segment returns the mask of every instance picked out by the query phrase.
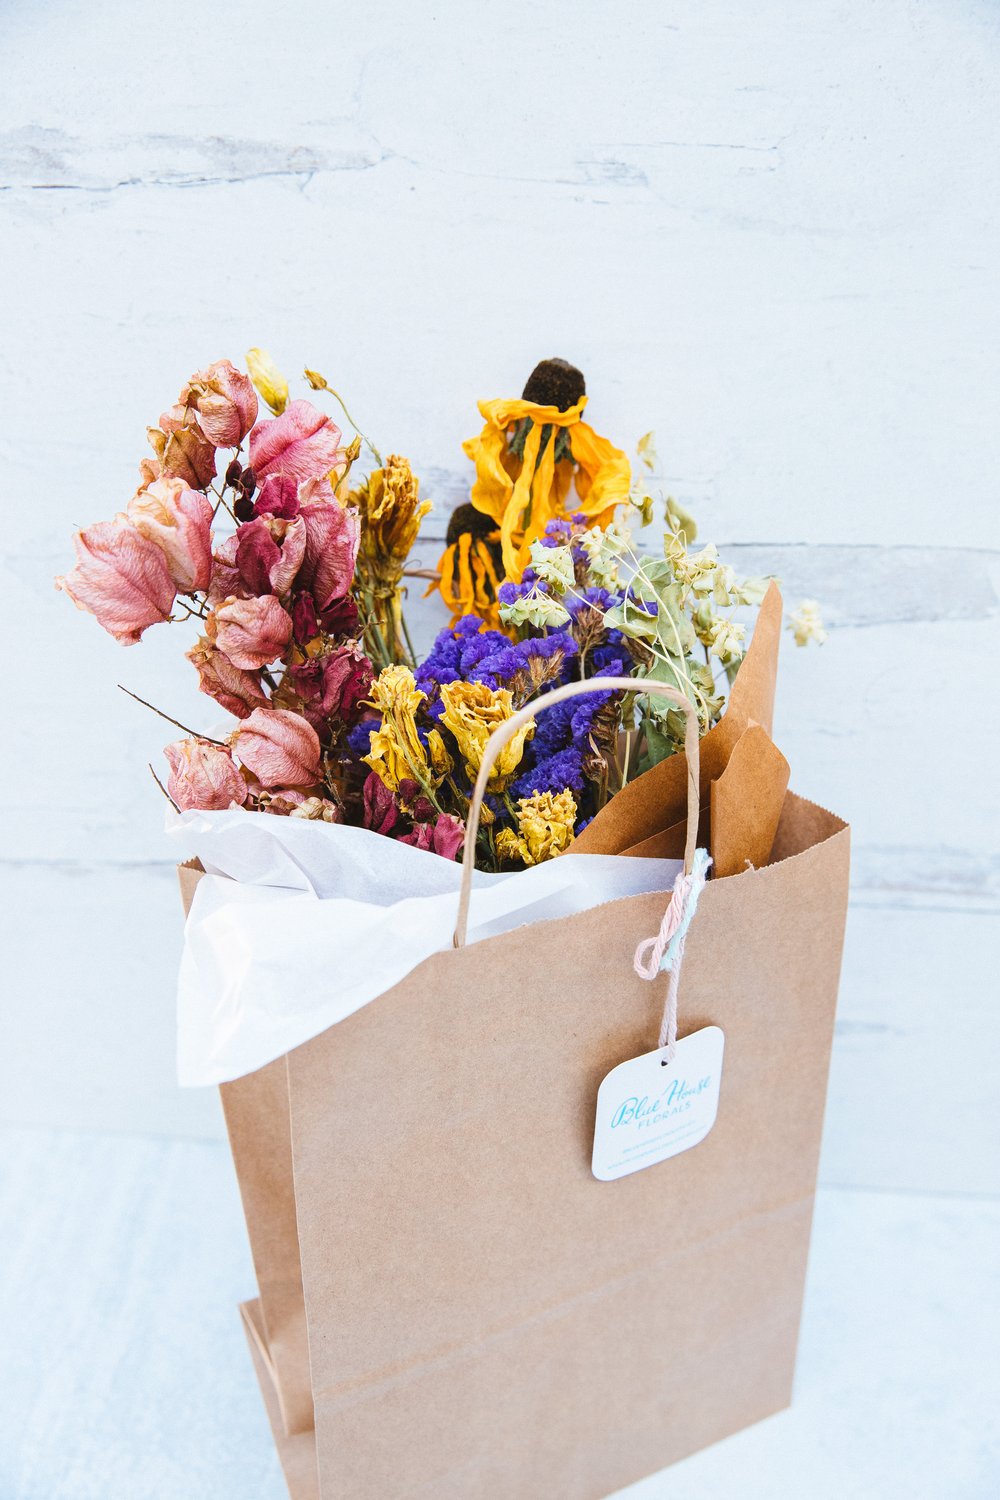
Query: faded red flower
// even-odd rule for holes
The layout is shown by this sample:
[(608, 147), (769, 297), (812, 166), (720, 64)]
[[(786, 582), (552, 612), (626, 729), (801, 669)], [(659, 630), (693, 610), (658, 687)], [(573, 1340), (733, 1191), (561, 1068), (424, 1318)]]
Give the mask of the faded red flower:
[(283, 594), (289, 589), (303, 562), (307, 546), (307, 530), (302, 518), (290, 521), (261, 516), (241, 526), (235, 536), (234, 562), (245, 591), (257, 595), (269, 593)]
[(215, 608), (210, 615), (206, 627), (208, 637), (236, 667), (251, 670), (262, 668), (281, 656), (291, 639), (292, 621), (275, 596), (269, 595), (244, 599), (231, 597)]
[(159, 547), (165, 556), (172, 579), (179, 592), (190, 593), (207, 589), (212, 572), (212, 505), (205, 495), (178, 478), (162, 478), (154, 481), (136, 494), (127, 506), (127, 517), (140, 533)]
[(161, 415), (159, 426), (147, 428), (147, 435), (161, 466), (161, 474), (166, 477), (177, 477), (193, 488), (204, 488), (214, 476), (216, 471), (215, 449), (199, 425), (194, 410), (176, 403), (172, 408)]
[(269, 701), (262, 687), (260, 673), (247, 671), (238, 667), (205, 637), (201, 637), (196, 645), (185, 654), (198, 671), (200, 690), (211, 697), (230, 713), (241, 719), (246, 719), (254, 709), (267, 706)]
[(392, 792), (386, 787), (381, 778), (374, 771), (366, 777), (362, 793), (362, 826), (380, 834), (389, 834), (399, 821), (399, 810)]
[(465, 825), (459, 818), (450, 814), (441, 814), (433, 824), (426, 822), (417, 824), (411, 832), (400, 837), (399, 842), (436, 853), (453, 862), (464, 844)]
[(320, 772), (320, 743), (315, 730), (301, 715), (288, 710), (259, 708), (253, 711), (230, 736), (229, 741), (239, 759), (259, 780), (265, 788), (307, 786), (316, 782)]
[(291, 610), (294, 638), (299, 642), (305, 644), (314, 639), (319, 633), (319, 622), (313, 598), (308, 593), (297, 593), (294, 597)]
[(367, 698), (373, 679), (373, 667), (358, 642), (352, 641), (320, 657), (314, 657), (288, 668), (286, 677), (303, 705), (302, 712), (316, 728), (332, 719), (348, 725), (354, 722), (361, 704)]
[(165, 748), (164, 753), (171, 768), (167, 783), (168, 792), (179, 809), (220, 810), (246, 802), (248, 789), (228, 749), (195, 736), (172, 743)]
[(257, 396), (249, 376), (236, 369), (229, 360), (223, 359), (192, 376), (180, 394), (179, 405), (195, 408), (199, 426), (210, 443), (217, 447), (237, 448), (257, 420), (258, 408)]
[(359, 517), (356, 510), (347, 510), (334, 499), (328, 500), (310, 500), (300, 505), (300, 521), (304, 524), (306, 535), (305, 554), (298, 580), (299, 586), (311, 592), (321, 614), (337, 601), (346, 598), (352, 584), (360, 537)]
[(293, 475), (281, 473), (270, 473), (264, 479), (257, 493), (254, 505), (255, 515), (270, 515), (293, 520), (299, 514), (299, 483)]
[(340, 445), (341, 431), (336, 424), (305, 400), (296, 400), (278, 417), (259, 424), (250, 435), (250, 463), (259, 485), (272, 473), (282, 473), (302, 482), (327, 475), (344, 460)]
[(175, 599), (175, 586), (163, 551), (123, 517), (110, 522), (101, 522), (77, 534), (73, 541), (78, 561), (69, 574), (55, 579), (56, 587), (65, 591), (77, 606), (92, 613), (101, 625), (123, 644), (134, 645), (149, 626), (168, 619)]

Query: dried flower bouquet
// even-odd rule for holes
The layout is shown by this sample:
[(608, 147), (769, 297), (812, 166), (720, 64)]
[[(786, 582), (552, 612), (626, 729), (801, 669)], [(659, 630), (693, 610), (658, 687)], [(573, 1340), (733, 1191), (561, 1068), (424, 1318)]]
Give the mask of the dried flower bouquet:
[[(476, 862), (488, 870), (526, 867), (558, 855), (624, 782), (679, 748), (683, 726), (678, 712), (642, 691), (649, 679), (675, 686), (695, 705), (703, 733), (717, 721), (743, 650), (745, 626), (732, 618), (735, 608), (760, 603), (767, 579), (738, 579), (710, 544), (694, 552), (695, 524), (676, 502), (666, 498), (663, 548), (655, 557), (634, 548), (626, 518), (649, 526), (656, 502), (623, 453), (581, 419), (587, 400), (581, 373), (558, 359), (539, 364), (519, 399), (482, 402), (483, 430), (464, 446), (476, 469), (469, 502), (453, 514), (438, 571), (429, 578), (453, 616), (422, 663), (415, 658), (404, 616), (408, 559), (430, 507), (406, 458), (382, 455), (359, 431), (345, 444), (341, 427), (308, 399), (290, 400), (287, 382), (262, 350), (251, 350), (246, 374), (224, 359), (194, 374), (148, 434), (153, 454), (140, 463), (141, 486), (121, 514), (76, 535), (77, 564), (56, 584), (121, 642), (131, 646), (154, 623), (196, 621), (200, 633), (187, 653), (204, 691), (237, 721), (219, 738), (191, 733), (167, 746), (166, 793), (177, 809), (228, 809), (354, 824), (453, 859), (459, 857), (473, 782), (490, 732), (545, 690), (573, 679), (633, 677), (634, 693), (593, 692), (558, 706), (514, 735), (494, 766)], [(797, 642), (824, 638), (814, 604), (793, 620)], [(312, 392), (346, 407), (321, 374), (305, 371)], [(637, 445), (640, 477), (656, 468), (650, 434)], [(362, 478), (355, 470), (365, 447), (374, 464)]]

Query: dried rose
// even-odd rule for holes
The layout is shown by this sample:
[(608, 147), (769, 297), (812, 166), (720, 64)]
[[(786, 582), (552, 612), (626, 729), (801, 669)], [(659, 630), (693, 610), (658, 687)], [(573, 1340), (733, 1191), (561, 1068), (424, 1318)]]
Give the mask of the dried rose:
[(165, 556), (172, 579), (179, 592), (190, 593), (207, 589), (212, 572), (212, 505), (205, 495), (178, 478), (163, 478), (155, 481), (139, 491), (127, 505), (127, 517), (140, 533), (159, 547)]
[(340, 446), (341, 431), (336, 424), (305, 400), (295, 400), (279, 417), (259, 424), (250, 435), (250, 463), (259, 485), (270, 473), (283, 473), (301, 482), (326, 476), (344, 460)]
[(229, 360), (223, 359), (192, 376), (180, 394), (179, 405), (192, 407), (196, 410), (200, 427), (208, 441), (218, 447), (237, 448), (257, 420), (258, 408), (257, 396), (250, 378), (235, 368)]
[(134, 645), (149, 626), (169, 619), (176, 592), (163, 550), (138, 532), (123, 516), (113, 521), (99, 523), (77, 534), (73, 541), (78, 561), (69, 574), (56, 579), (56, 587), (65, 591), (77, 606), (92, 613), (101, 625), (123, 644)]
[(315, 730), (302, 716), (289, 710), (260, 708), (255, 710), (228, 739), (239, 759), (267, 788), (282, 786), (300, 787), (316, 783), (320, 770), (320, 743)]
[(465, 825), (459, 818), (450, 814), (441, 814), (435, 823), (426, 822), (417, 824), (411, 832), (400, 837), (399, 842), (436, 853), (450, 861), (454, 861), (463, 845), (465, 836)]
[(245, 670), (254, 670), (266, 666), (282, 655), (291, 637), (291, 619), (273, 594), (247, 599), (229, 598), (212, 611), (206, 625), (207, 635), (234, 665)]
[(201, 738), (192, 737), (169, 744), (164, 752), (171, 769), (167, 784), (169, 794), (179, 809), (220, 810), (245, 803), (248, 792), (247, 786), (234, 762), (229, 750)]
[(293, 599), (291, 613), (293, 624), (293, 634), (296, 641), (304, 644), (314, 639), (319, 633), (319, 622), (313, 598), (308, 593), (297, 593)]
[(356, 640), (337, 648), (322, 657), (314, 657), (288, 668), (287, 678), (303, 705), (303, 714), (317, 727), (331, 719), (350, 724), (357, 717), (358, 709), (369, 693), (373, 679), (372, 665)]
[(302, 518), (291, 521), (261, 517), (241, 526), (236, 533), (235, 562), (242, 584), (252, 594), (285, 594), (299, 571), (307, 548), (307, 531)]
[(365, 781), (362, 794), (363, 807), (362, 822), (363, 827), (381, 834), (388, 834), (397, 824), (399, 817), (399, 811), (394, 795), (375, 772), (370, 772)]
[(298, 581), (301, 587), (311, 592), (321, 613), (348, 595), (353, 580), (360, 535), (358, 514), (353, 510), (347, 510), (335, 500), (309, 500), (300, 506), (300, 519), (305, 527), (306, 536), (305, 555)]
[(147, 428), (147, 435), (161, 466), (161, 475), (181, 479), (193, 488), (204, 488), (214, 476), (216, 471), (215, 449), (199, 425), (194, 410), (176, 403), (172, 408), (161, 415), (158, 427)]
[(244, 720), (254, 709), (267, 706), (269, 700), (263, 690), (259, 672), (250, 672), (238, 667), (205, 637), (201, 637), (196, 645), (185, 654), (199, 672), (199, 689), (211, 697), (230, 713)]
[(254, 513), (259, 516), (270, 515), (293, 520), (299, 514), (299, 483), (293, 475), (282, 473), (272, 473), (265, 476), (256, 497), (254, 504)]

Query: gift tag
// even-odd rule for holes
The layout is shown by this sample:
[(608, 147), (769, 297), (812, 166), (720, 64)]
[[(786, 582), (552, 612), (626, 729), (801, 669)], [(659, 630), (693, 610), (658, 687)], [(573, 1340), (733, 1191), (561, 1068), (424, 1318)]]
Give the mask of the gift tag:
[(673, 1060), (667, 1063), (665, 1047), (618, 1064), (604, 1079), (599, 1088), (592, 1165), (594, 1176), (609, 1182), (665, 1160), (701, 1143), (711, 1130), (717, 1115), (725, 1034), (713, 1024), (676, 1041)]

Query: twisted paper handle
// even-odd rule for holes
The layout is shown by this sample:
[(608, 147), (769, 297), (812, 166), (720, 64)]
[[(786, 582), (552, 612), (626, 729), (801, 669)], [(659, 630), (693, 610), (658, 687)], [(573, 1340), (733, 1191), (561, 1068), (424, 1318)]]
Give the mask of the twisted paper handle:
[(659, 682), (615, 677), (595, 677), (564, 685), (547, 693), (520, 710), (494, 730), (485, 746), (470, 805), (464, 845), (461, 888), (454, 940), (454, 947), (463, 947), (466, 941), (472, 877), (481, 810), (489, 778), (496, 758), (503, 747), (522, 725), (530, 721), (541, 711), (562, 701), (579, 695), (610, 690), (664, 698), (683, 710), (685, 717), (685, 752), (687, 764), (687, 824), (683, 871), (689, 876), (694, 868), (700, 800), (699, 759), (699, 723), (696, 710), (687, 698), (677, 690)]

